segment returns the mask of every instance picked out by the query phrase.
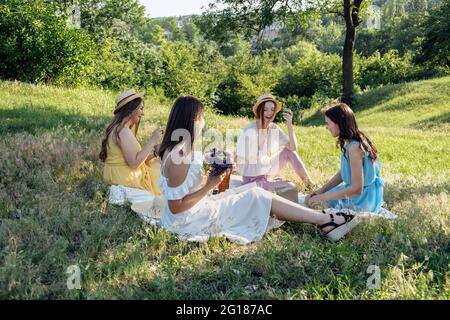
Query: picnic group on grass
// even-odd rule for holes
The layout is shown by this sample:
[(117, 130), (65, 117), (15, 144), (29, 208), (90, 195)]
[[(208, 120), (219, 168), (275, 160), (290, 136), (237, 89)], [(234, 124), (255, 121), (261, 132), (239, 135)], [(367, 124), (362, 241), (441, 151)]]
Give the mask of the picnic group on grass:
[[(286, 221), (316, 225), (329, 240), (336, 241), (348, 234), (360, 221), (358, 212), (377, 213), (383, 206), (383, 180), (380, 176), (380, 165), (375, 144), (358, 128), (354, 113), (348, 105), (340, 103), (324, 107), (322, 111), (327, 129), (341, 150), (340, 170), (318, 189), (298, 153), (298, 144), (292, 122), (292, 112), (288, 111), (281, 113), (287, 128), (287, 134), (273, 121), (282, 108), (281, 103), (271, 94), (262, 94), (253, 105), (254, 121), (244, 127), (238, 138), (234, 157), (220, 150), (207, 151), (207, 157), (198, 146), (206, 121), (203, 103), (193, 96), (179, 96), (171, 108), (165, 129), (156, 128), (147, 143), (141, 146), (136, 137), (141, 119), (144, 115), (144, 95), (131, 89), (117, 97), (112, 121), (106, 130), (101, 147), (100, 158), (104, 163), (103, 177), (106, 183), (144, 190), (163, 199), (164, 203), (160, 225), (183, 240), (203, 242), (214, 236), (223, 236), (238, 243), (245, 244), (260, 240), (267, 231), (280, 226)], [(276, 177), (288, 164), (310, 191), (302, 202), (273, 192), (294, 185), (288, 181)], [(240, 177), (240, 185), (218, 194), (214, 190), (236, 170)], [(208, 173), (204, 165), (206, 158), (213, 162)]]

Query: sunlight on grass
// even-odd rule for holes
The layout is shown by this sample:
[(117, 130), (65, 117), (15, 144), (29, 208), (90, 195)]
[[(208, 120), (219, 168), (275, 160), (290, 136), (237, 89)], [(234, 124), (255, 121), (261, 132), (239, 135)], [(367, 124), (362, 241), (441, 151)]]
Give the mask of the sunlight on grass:
[[(385, 87), (360, 94), (356, 111), (360, 126), (376, 143), (380, 153), (382, 175), (385, 180), (385, 199), (387, 207), (401, 217), (399, 221), (372, 219), (359, 226), (343, 241), (333, 244), (324, 240), (313, 226), (286, 223), (282, 228), (269, 232), (260, 242), (245, 246), (236, 245), (223, 238), (214, 238), (203, 244), (181, 241), (163, 229), (143, 224), (129, 208), (112, 206), (107, 203), (108, 189), (101, 177), (102, 168), (98, 155), (103, 130), (111, 118), (116, 93), (89, 89), (64, 89), (11, 82), (0, 82), (0, 128), (2, 135), (0, 144), (0, 298), (79, 299), (123, 298), (128, 299), (367, 299), (450, 299), (449, 219), (450, 143), (448, 127), (449, 93), (450, 77)], [(313, 110), (295, 130), (299, 144), (299, 152), (316, 183), (325, 183), (339, 168), (339, 153), (334, 140), (325, 129), (322, 119)], [(165, 126), (171, 104), (149, 95), (146, 99), (145, 117), (140, 128), (139, 139), (146, 142), (155, 126)], [(244, 127), (251, 119), (217, 115), (210, 110), (206, 112), (207, 128), (236, 129)], [(82, 290), (69, 292), (66, 287), (66, 268), (71, 265), (79, 265), (82, 273)], [(378, 265), (381, 272), (381, 287), (372, 291), (366, 287), (369, 265)], [(289, 167), (281, 175), (297, 183), (300, 191), (306, 189)]]

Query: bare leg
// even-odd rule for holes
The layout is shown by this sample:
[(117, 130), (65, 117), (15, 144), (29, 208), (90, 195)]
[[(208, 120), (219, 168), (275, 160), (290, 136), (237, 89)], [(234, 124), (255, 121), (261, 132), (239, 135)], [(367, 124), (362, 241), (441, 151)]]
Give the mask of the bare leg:
[[(295, 203), (291, 201), (285, 199), (277, 195), (273, 195), (272, 202), (271, 213), (277, 218), (284, 221), (289, 221), (319, 225), (319, 226), (328, 222), (330, 222), (330, 216), (326, 214), (323, 214), (319, 211), (308, 208)], [(337, 224), (341, 224), (345, 222), (345, 217), (335, 215), (334, 219)], [(331, 227), (328, 227), (323, 229), (324, 233), (331, 229)]]
[(303, 162), (297, 153), (284, 148), (272, 161), (272, 166), (267, 176), (274, 176), (278, 174), (287, 164), (291, 164), (290, 165), (302, 181), (309, 187), (313, 186), (314, 183), (310, 177)]

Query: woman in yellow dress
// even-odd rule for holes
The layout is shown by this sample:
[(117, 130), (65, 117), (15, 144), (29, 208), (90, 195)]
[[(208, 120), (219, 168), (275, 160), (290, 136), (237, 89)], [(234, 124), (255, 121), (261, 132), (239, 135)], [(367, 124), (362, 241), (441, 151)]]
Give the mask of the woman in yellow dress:
[(160, 160), (157, 156), (158, 148), (157, 144), (164, 131), (160, 128), (154, 130), (151, 137), (147, 143), (142, 147), (137, 140), (136, 137), (140, 121), (144, 113), (144, 105), (143, 94), (135, 92), (134, 90), (128, 90), (119, 96), (116, 100), (116, 106), (113, 120), (107, 128), (102, 143), (100, 158), (104, 163), (103, 177), (106, 183), (113, 185), (120, 185), (128, 187), (146, 190), (155, 195), (161, 195), (160, 191), (158, 187), (160, 167)]

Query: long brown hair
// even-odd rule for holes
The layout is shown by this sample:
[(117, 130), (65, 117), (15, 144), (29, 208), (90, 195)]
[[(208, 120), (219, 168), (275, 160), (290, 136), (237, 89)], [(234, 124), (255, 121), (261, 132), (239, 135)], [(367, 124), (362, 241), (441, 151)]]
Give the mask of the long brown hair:
[(194, 143), (194, 134), (195, 126), (194, 122), (204, 113), (204, 106), (200, 100), (192, 96), (180, 96), (175, 101), (170, 113), (166, 127), (164, 136), (159, 151), (159, 157), (162, 159), (166, 150), (172, 150), (174, 146), (181, 142), (184, 138), (180, 137), (178, 141), (172, 139), (172, 134), (175, 130), (180, 129), (187, 130), (190, 134), (191, 151)]
[[(137, 98), (132, 100), (123, 106), (115, 115), (111, 122), (105, 131), (104, 137), (102, 141), (101, 150), (99, 156), (101, 161), (105, 162), (107, 157), (107, 149), (109, 136), (114, 132), (114, 137), (118, 142), (119, 138), (119, 133), (126, 123), (133, 112), (140, 106), (141, 102), (143, 103), (143, 99)], [(136, 135), (139, 126), (139, 122), (134, 129), (134, 134)]]
[(322, 109), (322, 113), (326, 116), (333, 122), (338, 125), (339, 129), (339, 135), (337, 144), (343, 152), (346, 141), (355, 140), (360, 142), (361, 148), (365, 151), (369, 153), (369, 156), (373, 161), (377, 159), (377, 151), (376, 147), (364, 133), (359, 130), (357, 124), (355, 116), (352, 110), (347, 104), (343, 103), (339, 103), (334, 105), (328, 106)]

